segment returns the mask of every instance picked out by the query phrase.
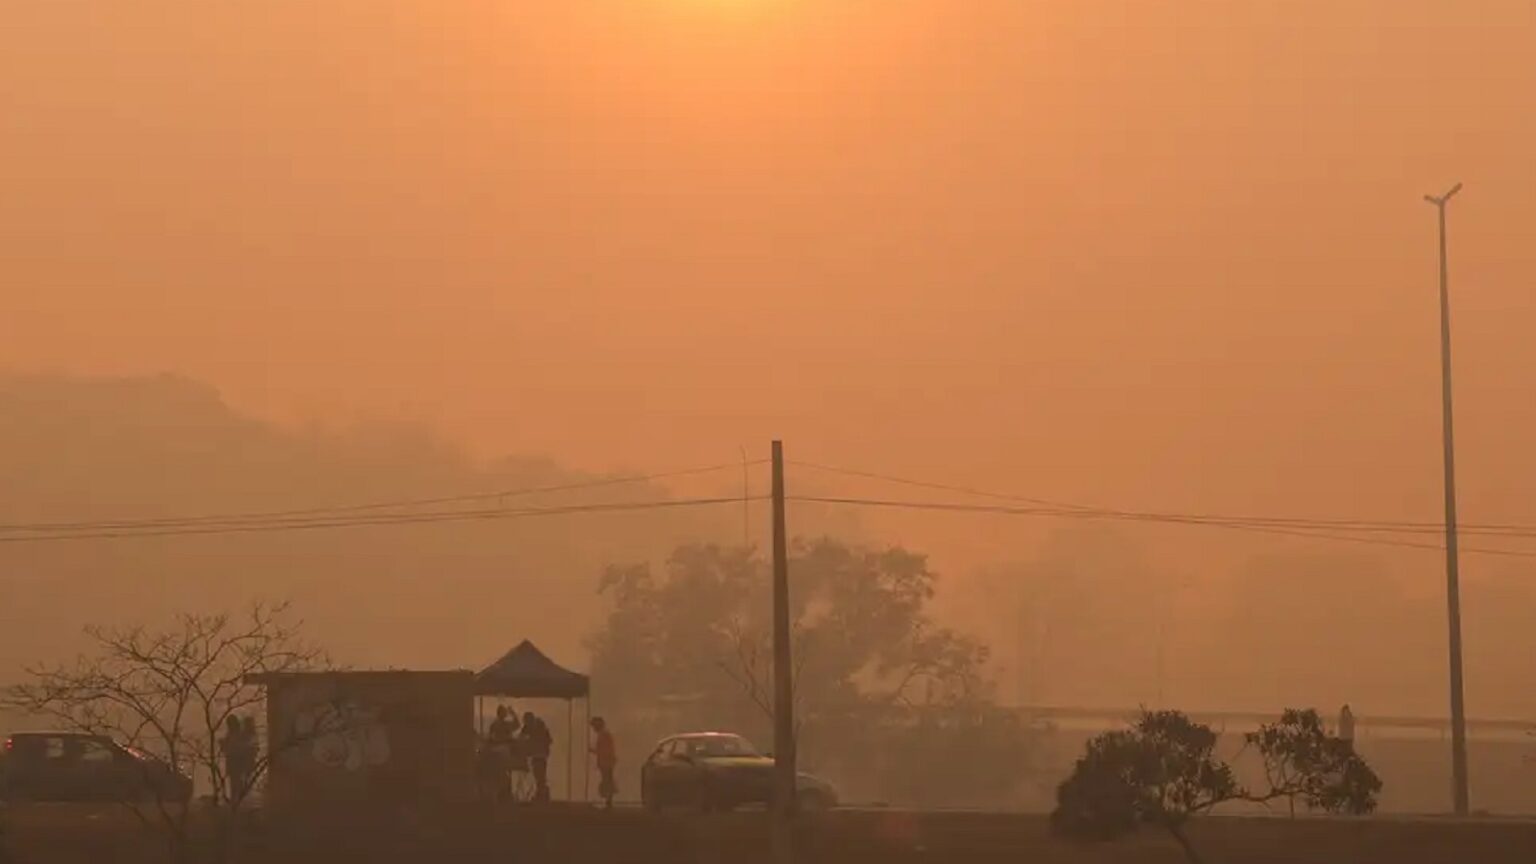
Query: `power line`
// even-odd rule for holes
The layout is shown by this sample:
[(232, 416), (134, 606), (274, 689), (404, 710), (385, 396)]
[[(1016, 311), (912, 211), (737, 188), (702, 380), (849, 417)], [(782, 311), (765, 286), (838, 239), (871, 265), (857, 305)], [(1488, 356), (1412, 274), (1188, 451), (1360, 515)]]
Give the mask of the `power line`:
[[(1307, 530), (1303, 528), (1290, 528), (1234, 522), (1207, 521), (1153, 514), (1132, 514), (1109, 511), (1044, 507), (1014, 507), (994, 505), (817, 496), (793, 496), (789, 500), (799, 502), (914, 510), (1046, 517), (1135, 521), (1198, 525), (1259, 533), (1442, 551), (1443, 547), (1437, 544)], [(1468, 552), (1515, 557), (1536, 557), (1536, 551), (1486, 548), (1463, 548)]]
[[(150, 526), (123, 530), (98, 530), (70, 533), (0, 536), (0, 543), (38, 543), (85, 540), (268, 532), (508, 519), (541, 517), (582, 513), (602, 513), (684, 508), (726, 504), (741, 504), (741, 497), (663, 500), (644, 502), (588, 504), (538, 508), (493, 508), (425, 513), (406, 513), (329, 519), (299, 519), (280, 521), (163, 527)], [(766, 500), (762, 495), (750, 500)]]
[[(740, 462), (648, 474), (611, 477), (594, 480), (473, 494), (374, 502), (349, 505), (266, 511), (139, 519), (60, 522), (0, 523), (0, 534), (17, 533), (104, 531), (220, 525), (264, 524), (273, 520), (288, 522), (294, 517), (318, 516), (322, 517), (381, 510), (494, 500), (540, 494), (607, 487), (703, 474), (735, 468)], [(760, 459), (746, 464), (763, 464), (767, 461)]]
[[(762, 496), (684, 499), (626, 503), (595, 503), (537, 508), (498, 507), (418, 512), (374, 512), (604, 487), (694, 475), (764, 464), (762, 459), (737, 463), (494, 492), (287, 510), (132, 520), (52, 522), (0, 524), (0, 543), (248, 533), (455, 522), (684, 507), (767, 500)], [(826, 496), (799, 496), (788, 499), (800, 502), (899, 509), (1195, 525), (1275, 535), (1443, 551), (1443, 545), (1378, 536), (1384, 534), (1438, 534), (1444, 527), (1436, 523), (1382, 520), (1336, 520), (1149, 511), (1102, 508), (807, 462), (788, 463), (821, 471), (914, 487), (1031, 505), (1026, 507), (945, 502)], [(1462, 525), (1463, 533), (1531, 539), (1536, 537), (1536, 526), (1513, 524)], [(1536, 551), (1476, 547), (1467, 552), (1515, 557), (1536, 557)]]
[[(1407, 521), (1350, 519), (1346, 520), (1287, 517), (1272, 517), (1112, 509), (978, 489), (972, 487), (918, 480), (875, 472), (844, 468), (816, 463), (796, 461), (790, 464), (826, 472), (882, 481), (912, 487), (1036, 505), (1055, 510), (1115, 518), (1186, 522), (1192, 524), (1294, 528), (1314, 528), (1364, 532), (1379, 532), (1421, 534), (1438, 534), (1444, 531), (1444, 523)], [(1536, 539), (1536, 525), (1501, 523), (1460, 523), (1462, 533)]]

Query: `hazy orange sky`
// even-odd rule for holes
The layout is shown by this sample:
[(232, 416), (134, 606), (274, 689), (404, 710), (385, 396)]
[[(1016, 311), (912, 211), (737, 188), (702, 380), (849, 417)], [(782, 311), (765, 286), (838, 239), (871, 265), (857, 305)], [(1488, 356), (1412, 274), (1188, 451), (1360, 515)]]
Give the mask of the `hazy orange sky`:
[(1464, 180), (1451, 225), (1465, 518), (1536, 521), (1536, 380), (1536, 5), (1526, 0), (1181, 0), (585, 0), (581, 2), (0, 0), (0, 365), (16, 370), (185, 374), (216, 384), (233, 403), (274, 418), (337, 424), (376, 418), (423, 420), (482, 454), (545, 453), (581, 468), (686, 466), (721, 461), (782, 435), (793, 455), (1046, 496), (1126, 506), (1435, 519), (1439, 509), (1434, 213), (1419, 196)]
[[(237, 407), (275, 420), (337, 426), (381, 420), (423, 422), (482, 456), (547, 455), (577, 469), (672, 468), (724, 462), (782, 436), (792, 456), (1044, 497), (1132, 508), (1429, 520), (1441, 517), (1434, 213), (1420, 195), (1465, 182), (1451, 215), (1463, 519), (1536, 523), (1536, 10), (1531, 0), (524, 0), (260, 0), (0, 0), (0, 370), (111, 375), (176, 373), (213, 384)], [(1043, 561), (1047, 578), (1076, 569), (1102, 610), (1080, 613), (1115, 641), (1057, 676), (1069, 689), (1024, 692), (1032, 698), (1127, 703), (1147, 697), (1148, 637), (1113, 629), (1146, 618), (1150, 596), (1173, 622), (1169, 698), (1222, 705), (1235, 681), (1265, 669), (1284, 698), (1374, 700), (1378, 710), (1433, 711), (1443, 702), (1440, 555), (1167, 527), (1130, 528), (1128, 552), (1090, 535), (1067, 545), (1044, 543), (1049, 526), (1003, 518), (868, 515), (869, 535), (931, 550), (944, 574), (972, 580), (941, 597), (950, 614), (998, 645), (1005, 682), (1028, 652), (1016, 619), (1032, 586), (972, 569), (1005, 561)], [(1360, 575), (1336, 600), (1359, 611), (1359, 630), (1332, 634), (1286, 605), (1256, 611), (1307, 633), (1304, 659), (1282, 640), (1217, 658), (1208, 641), (1247, 626), (1232, 585), (1330, 585)], [(1469, 711), (1528, 714), (1531, 665), (1479, 625), (1467, 636)], [(1468, 618), (1518, 635), (1524, 599), (1489, 582), (1529, 583), (1536, 560), (1466, 556)], [(458, 619), (402, 641), (424, 657), (456, 656)], [(793, 472), (790, 486), (911, 497), (923, 494)], [(534, 636), (573, 657), (586, 630), (546, 625)], [(124, 546), (80, 567), (109, 574), (136, 553)], [(1371, 638), (1380, 627), (1412, 629), (1415, 647)], [(1411, 612), (1372, 576), (1395, 580), (1419, 605)], [(448, 535), (400, 537), (431, 552)], [(205, 544), (209, 562), (242, 547)]]

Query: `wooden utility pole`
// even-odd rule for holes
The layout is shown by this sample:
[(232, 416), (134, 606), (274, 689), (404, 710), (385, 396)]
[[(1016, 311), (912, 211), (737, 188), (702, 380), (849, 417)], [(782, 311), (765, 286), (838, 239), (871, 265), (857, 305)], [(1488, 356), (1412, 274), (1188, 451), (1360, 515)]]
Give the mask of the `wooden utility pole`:
[(796, 800), (796, 763), (793, 700), (794, 694), (789, 597), (783, 449), (782, 442), (775, 440), (772, 444), (773, 640), (774, 704), (774, 803), (773, 849), (775, 864), (793, 864), (795, 858), (793, 824)]
[(1445, 528), (1449, 648), (1450, 702), (1452, 751), (1453, 803), (1455, 815), (1466, 816), (1469, 812), (1469, 793), (1462, 663), (1462, 633), (1459, 588), (1459, 571), (1453, 425), (1450, 309), (1449, 302), (1446, 209), (1449, 202), (1462, 188), (1458, 183), (1442, 196), (1425, 195), (1425, 199), (1437, 208), (1439, 233), (1439, 294), (1441, 318), (1442, 409)]

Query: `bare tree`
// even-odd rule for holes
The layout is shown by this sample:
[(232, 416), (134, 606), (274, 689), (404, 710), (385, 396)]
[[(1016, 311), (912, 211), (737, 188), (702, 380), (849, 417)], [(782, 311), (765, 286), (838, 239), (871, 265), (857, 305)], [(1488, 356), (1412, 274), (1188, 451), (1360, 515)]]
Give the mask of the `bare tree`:
[[(739, 687), (743, 694), (763, 715), (771, 723), (774, 718), (773, 689), (773, 653), (771, 639), (768, 634), (747, 625), (737, 615), (726, 626), (726, 637), (734, 653), (732, 657), (717, 660), (717, 666), (723, 674)], [(791, 674), (791, 689), (795, 712), (795, 737), (799, 739), (804, 727), (802, 690), (800, 686), (809, 653), (802, 628), (796, 623), (791, 638), (794, 645), (794, 667)]]
[[(256, 720), (264, 704), (264, 691), (251, 680), (258, 674), (315, 670), (328, 664), (324, 653), (305, 642), (287, 604), (255, 603), (243, 614), (182, 614), (166, 629), (89, 627), (85, 631), (94, 647), (71, 664), (28, 668), (29, 682), (10, 688), (4, 695), (5, 705), (64, 725), (67, 729), (112, 739), (197, 780), (202, 777), (211, 785), (212, 853), (218, 860), (226, 856), (243, 807), (259, 784), (274, 754), (295, 743), (283, 738), (256, 755), (232, 779), (222, 736), (232, 718)], [(125, 802), (141, 822), (160, 833), (172, 861), (184, 862), (192, 859), (193, 805), (168, 794), (161, 784), (144, 782), (140, 791), (146, 801)]]

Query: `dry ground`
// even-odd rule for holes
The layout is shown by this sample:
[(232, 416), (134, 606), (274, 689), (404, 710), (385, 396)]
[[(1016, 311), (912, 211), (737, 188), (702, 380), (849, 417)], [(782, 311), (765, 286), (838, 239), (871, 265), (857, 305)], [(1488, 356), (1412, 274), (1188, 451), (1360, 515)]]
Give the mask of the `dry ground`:
[[(652, 817), (637, 811), (596, 812), (556, 810), (490, 818), (483, 814), (450, 820), (395, 819), (369, 822), (312, 819), (305, 824), (254, 826), (235, 860), (244, 864), (375, 862), (527, 862), (538, 864), (767, 864), (769, 851), (764, 814)], [(1028, 815), (840, 811), (818, 817), (804, 827), (801, 861), (807, 864), (859, 864), (863, 862), (1038, 862), (1042, 864), (1176, 864), (1184, 860), (1178, 848), (1155, 832), (1110, 845), (1080, 846), (1051, 839), (1043, 817)], [(1193, 833), (1209, 864), (1347, 864), (1505, 864), (1536, 863), (1536, 822), (1483, 820), (1459, 823), (1448, 819), (1314, 820), (1207, 819)], [(149, 864), (167, 859), (131, 817), (117, 810), (36, 806), (4, 815), (9, 844), (16, 864)]]

